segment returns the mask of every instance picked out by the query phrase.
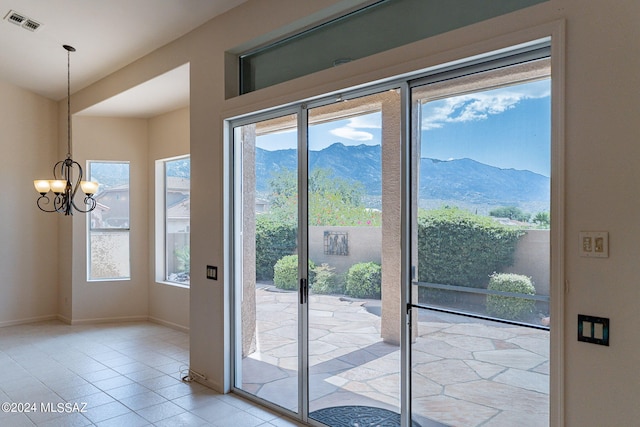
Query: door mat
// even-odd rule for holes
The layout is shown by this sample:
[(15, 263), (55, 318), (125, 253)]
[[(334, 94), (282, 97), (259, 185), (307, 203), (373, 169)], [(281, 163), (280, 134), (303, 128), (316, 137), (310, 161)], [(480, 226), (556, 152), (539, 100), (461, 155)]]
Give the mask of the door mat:
[[(394, 412), (386, 409), (366, 406), (352, 406), (344, 406), (330, 407), (317, 410), (310, 413), (309, 417), (326, 425), (332, 427), (396, 427), (400, 426), (400, 414)], [(412, 427), (422, 427), (421, 425), (412, 420)], [(438, 423), (433, 426), (444, 426)]]

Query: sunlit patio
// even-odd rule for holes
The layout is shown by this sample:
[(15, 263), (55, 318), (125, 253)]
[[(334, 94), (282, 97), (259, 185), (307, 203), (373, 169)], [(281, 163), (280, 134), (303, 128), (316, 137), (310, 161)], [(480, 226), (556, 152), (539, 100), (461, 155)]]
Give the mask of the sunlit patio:
[[(547, 331), (503, 324), (444, 313), (423, 310), (418, 314), (417, 335), (412, 346), (412, 419), (422, 426), (548, 426), (549, 335)], [(399, 412), (400, 368), (400, 347), (382, 342), (380, 330), (379, 301), (359, 300), (323, 295), (311, 295), (309, 303), (309, 352), (310, 412), (324, 408), (348, 405), (372, 406)], [(269, 286), (260, 286), (256, 292), (257, 322), (257, 350), (243, 360), (243, 389), (286, 408), (296, 410), (297, 400), (297, 292), (280, 292)]]

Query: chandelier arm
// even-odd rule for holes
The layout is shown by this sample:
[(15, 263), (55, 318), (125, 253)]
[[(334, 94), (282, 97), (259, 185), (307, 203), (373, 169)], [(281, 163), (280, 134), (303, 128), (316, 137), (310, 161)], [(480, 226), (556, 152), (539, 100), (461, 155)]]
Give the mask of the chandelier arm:
[(68, 161), (69, 178), (73, 177), (72, 176), (72, 171), (74, 166), (78, 168), (77, 180), (76, 178), (74, 185), (73, 183), (72, 199), (75, 198), (76, 193), (81, 186), (80, 185), (81, 182), (84, 174), (83, 173), (83, 169), (79, 163), (69, 158)]
[(53, 168), (53, 172), (54, 180), (58, 180), (65, 179), (64, 174), (64, 165), (65, 161), (61, 160), (56, 163)]
[(37, 200), (37, 205), (40, 210), (44, 212), (50, 213), (57, 212), (57, 211), (54, 206), (54, 209), (47, 209), (42, 205), (47, 206), (51, 201), (47, 195), (45, 194), (46, 195), (41, 195)]
[(61, 213), (67, 215), (69, 215), (66, 201), (68, 198), (66, 192), (55, 196), (53, 200), (55, 212)]
[(86, 210), (82, 209), (76, 205), (74, 200), (71, 201), (71, 205), (72, 205), (74, 209), (81, 213), (88, 213), (94, 210), (96, 206), (97, 203), (95, 199), (94, 200), (92, 196), (85, 196), (84, 201), (85, 205), (87, 205), (87, 209)]

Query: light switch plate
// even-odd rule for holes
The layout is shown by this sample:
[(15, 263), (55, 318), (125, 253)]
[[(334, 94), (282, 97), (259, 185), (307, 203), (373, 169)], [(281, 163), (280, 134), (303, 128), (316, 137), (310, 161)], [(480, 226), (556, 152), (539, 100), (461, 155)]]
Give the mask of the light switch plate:
[(207, 279), (213, 280), (217, 280), (217, 266), (215, 266), (207, 265), (206, 270), (206, 275)]
[(592, 343), (602, 345), (609, 346), (609, 318), (604, 318), (578, 314), (578, 341)]
[(608, 232), (583, 231), (579, 233), (580, 256), (585, 257), (607, 258), (609, 255), (609, 251)]

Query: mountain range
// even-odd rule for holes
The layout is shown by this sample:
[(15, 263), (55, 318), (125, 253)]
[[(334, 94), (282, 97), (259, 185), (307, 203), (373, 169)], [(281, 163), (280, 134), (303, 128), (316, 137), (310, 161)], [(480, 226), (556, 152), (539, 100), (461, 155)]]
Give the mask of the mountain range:
[[(459, 206), (517, 206), (530, 211), (548, 211), (550, 195), (550, 178), (527, 170), (505, 169), (492, 166), (467, 158), (446, 161), (421, 157), (419, 175), (419, 197), (421, 206), (430, 201), (442, 204), (455, 203)], [(329, 169), (334, 172), (334, 176), (362, 183), (369, 198), (380, 198), (382, 187), (381, 146), (346, 146), (341, 143), (335, 143), (322, 150), (309, 152), (309, 170), (318, 168)], [(272, 173), (284, 169), (297, 170), (297, 150), (292, 149), (268, 151), (256, 147), (256, 191), (261, 192), (268, 192), (268, 183)]]

